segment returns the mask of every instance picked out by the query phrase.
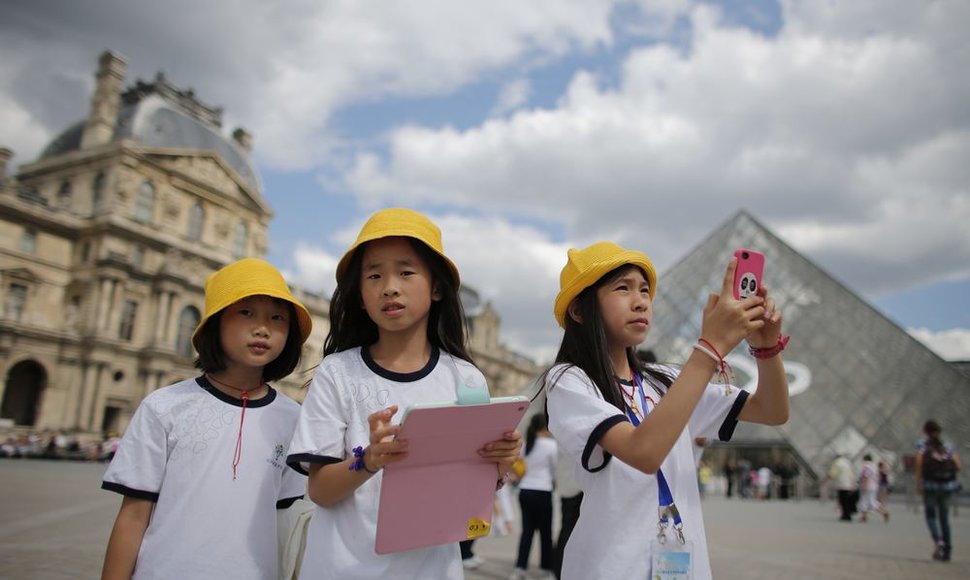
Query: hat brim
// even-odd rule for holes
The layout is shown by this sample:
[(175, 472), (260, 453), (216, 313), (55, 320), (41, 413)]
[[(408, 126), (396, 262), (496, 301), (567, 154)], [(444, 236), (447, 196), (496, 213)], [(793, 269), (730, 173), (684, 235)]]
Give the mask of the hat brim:
[(452, 277), (455, 288), (459, 288), (461, 283), (457, 266), (444, 254), (419, 237), (409, 232), (390, 231), (388, 232), (376, 232), (373, 234), (360, 237), (345, 253), (338, 263), (335, 276), (338, 283), (343, 278), (356, 250), (368, 242), (389, 237), (404, 237), (416, 240), (421, 243), (435, 254), (442, 258)]
[(642, 253), (629, 250), (612, 255), (608, 258), (591, 264), (565, 288), (561, 289), (554, 303), (554, 315), (560, 327), (565, 328), (566, 315), (570, 304), (582, 291), (596, 283), (601, 277), (617, 268), (626, 265), (637, 266), (645, 272), (647, 279), (651, 300), (655, 296), (657, 284), (657, 275), (653, 265)]
[(295, 300), (291, 295), (282, 293), (277, 288), (256, 288), (248, 291), (245, 296), (232, 298), (215, 305), (210, 312), (200, 321), (192, 335), (192, 343), (197, 352), (199, 351), (199, 342), (202, 330), (211, 318), (232, 304), (247, 297), (263, 295), (282, 300), (294, 306), (301, 337), (301, 344), (306, 342), (312, 331), (312, 318), (309, 312), (303, 304)]

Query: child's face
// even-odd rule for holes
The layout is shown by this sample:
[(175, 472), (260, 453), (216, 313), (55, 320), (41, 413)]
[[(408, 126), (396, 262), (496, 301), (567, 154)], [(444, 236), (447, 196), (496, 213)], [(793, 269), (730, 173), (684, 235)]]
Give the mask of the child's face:
[(259, 295), (244, 298), (228, 306), (223, 312), (220, 322), (220, 342), (230, 367), (234, 365), (246, 367), (262, 367), (276, 359), (283, 350), (287, 342), (291, 312), (287, 302), (266, 296)]
[(608, 345), (612, 348), (624, 348), (636, 346), (645, 341), (652, 319), (652, 303), (650, 297), (648, 283), (640, 269), (632, 266), (620, 273), (618, 277), (597, 288), (597, 295)]
[(415, 330), (415, 325), (424, 326), (421, 330), (426, 331), (428, 316), (432, 302), (441, 298), (435, 289), (431, 271), (405, 237), (389, 237), (368, 242), (364, 248), (361, 266), (361, 293), (363, 305), (368, 315), (378, 327), (380, 332), (399, 332)]

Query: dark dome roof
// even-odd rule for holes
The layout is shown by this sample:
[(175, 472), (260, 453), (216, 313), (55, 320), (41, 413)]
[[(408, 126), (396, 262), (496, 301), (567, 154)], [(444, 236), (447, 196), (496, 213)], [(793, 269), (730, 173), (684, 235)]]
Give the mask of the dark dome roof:
[[(262, 189), (261, 180), (248, 155), (232, 140), (222, 135), (218, 131), (188, 114), (158, 94), (150, 94), (131, 104), (124, 105), (119, 113), (113, 140), (128, 138), (148, 147), (207, 150), (214, 151), (239, 174), (246, 184), (259, 193)], [(84, 127), (84, 120), (71, 126), (54, 139), (43, 151), (41, 158), (51, 157), (79, 149)]]

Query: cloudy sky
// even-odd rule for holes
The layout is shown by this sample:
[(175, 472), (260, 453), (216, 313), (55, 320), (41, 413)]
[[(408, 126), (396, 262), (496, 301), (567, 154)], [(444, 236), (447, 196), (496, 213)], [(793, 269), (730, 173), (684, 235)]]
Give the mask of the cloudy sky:
[(550, 311), (566, 249), (606, 238), (647, 251), (663, 273), (731, 215), (742, 208), (946, 358), (970, 359), (970, 47), (965, 32), (970, 6), (965, 0), (751, 1), (542, 0), (260, 1), (2, 0), (0, 38), (0, 144), (15, 149), (15, 165), (33, 160), (52, 137), (87, 114), (98, 54), (110, 48), (128, 61), (127, 84), (163, 71), (174, 84), (192, 88), (203, 102), (224, 107), (226, 129), (241, 125), (252, 131), (266, 198), (275, 210), (269, 257), (303, 287), (332, 291), (334, 265), (368, 215), (379, 207), (404, 205), (425, 211), (444, 229), (446, 251), (459, 263), (465, 281), (494, 303), (503, 319), (503, 341), (542, 360), (554, 352), (559, 335)]

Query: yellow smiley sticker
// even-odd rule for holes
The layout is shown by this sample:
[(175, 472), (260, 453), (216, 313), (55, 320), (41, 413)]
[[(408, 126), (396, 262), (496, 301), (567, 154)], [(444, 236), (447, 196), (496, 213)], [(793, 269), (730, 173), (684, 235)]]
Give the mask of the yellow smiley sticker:
[(467, 522), (467, 539), (474, 539), (488, 535), (490, 528), (490, 523), (479, 518), (470, 518)]

